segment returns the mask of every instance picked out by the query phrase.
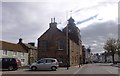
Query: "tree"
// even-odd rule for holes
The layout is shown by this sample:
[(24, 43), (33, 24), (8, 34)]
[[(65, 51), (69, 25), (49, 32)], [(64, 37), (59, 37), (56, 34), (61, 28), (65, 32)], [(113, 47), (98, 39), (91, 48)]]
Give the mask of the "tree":
[(118, 39), (117, 42), (117, 53), (120, 57), (120, 39)]
[(116, 53), (117, 47), (117, 43), (116, 39), (110, 38), (106, 41), (106, 42), (104, 46), (104, 49), (109, 53), (112, 55), (112, 60), (114, 64), (114, 54)]

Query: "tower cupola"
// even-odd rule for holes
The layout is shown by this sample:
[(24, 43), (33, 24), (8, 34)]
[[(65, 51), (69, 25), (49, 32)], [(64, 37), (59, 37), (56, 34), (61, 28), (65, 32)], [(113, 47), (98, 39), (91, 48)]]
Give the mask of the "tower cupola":
[(75, 21), (71, 16), (69, 20), (68, 18), (68, 25), (75, 25), (74, 21), (75, 23)]

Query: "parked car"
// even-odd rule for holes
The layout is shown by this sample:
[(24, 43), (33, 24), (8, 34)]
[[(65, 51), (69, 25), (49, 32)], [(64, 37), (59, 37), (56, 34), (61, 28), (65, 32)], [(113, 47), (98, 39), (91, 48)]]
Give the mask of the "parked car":
[(15, 58), (0, 58), (0, 68), (3, 69), (7, 69), (12, 71), (13, 70), (17, 70), (21, 65), (21, 63), (19, 59)]
[(54, 71), (58, 68), (59, 64), (57, 60), (58, 59), (50, 58), (43, 58), (30, 65), (30, 69), (33, 70), (50, 70), (48, 69), (53, 70), (54, 70)]

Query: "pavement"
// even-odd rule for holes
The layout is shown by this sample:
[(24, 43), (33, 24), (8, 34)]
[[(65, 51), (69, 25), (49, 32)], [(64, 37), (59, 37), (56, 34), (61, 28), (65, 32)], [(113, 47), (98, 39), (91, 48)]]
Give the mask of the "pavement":
[(30, 67), (28, 66), (22, 66), (18, 69), (28, 69)]
[[(69, 69), (76, 68), (80, 68), (84, 66), (85, 65), (79, 65), (81, 66), (76, 65), (78, 66), (73, 66), (69, 67)], [(29, 66), (22, 66), (18, 69), (29, 69)], [(68, 68), (66, 67), (58, 67), (61, 68)]]
[[(108, 66), (110, 66), (119, 67), (120, 69), (120, 63), (116, 64), (110, 63), (102, 63), (105, 64)], [(18, 69), (29, 69), (29, 65), (27, 66), (23, 66)], [(72, 66), (68, 68), (79, 67), (80, 66), (78, 66)], [(88, 64), (83, 64), (85, 65), (80, 65), (81, 68), (82, 67), (86, 65)], [(64, 67), (59, 67), (62, 68), (66, 68)]]
[(120, 63), (115, 64), (111, 63), (111, 67), (112, 66), (120, 68)]

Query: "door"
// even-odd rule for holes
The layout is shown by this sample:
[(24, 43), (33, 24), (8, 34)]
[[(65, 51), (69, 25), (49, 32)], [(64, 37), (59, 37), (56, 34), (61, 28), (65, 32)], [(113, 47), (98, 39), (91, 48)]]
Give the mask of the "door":
[(46, 60), (39, 60), (36, 65), (38, 69), (43, 70), (45, 69), (45, 64)]
[(2, 69), (2, 58), (0, 58), (0, 69)]
[(45, 69), (51, 69), (52, 64), (51, 59), (46, 59), (46, 61), (45, 66), (46, 64)]

